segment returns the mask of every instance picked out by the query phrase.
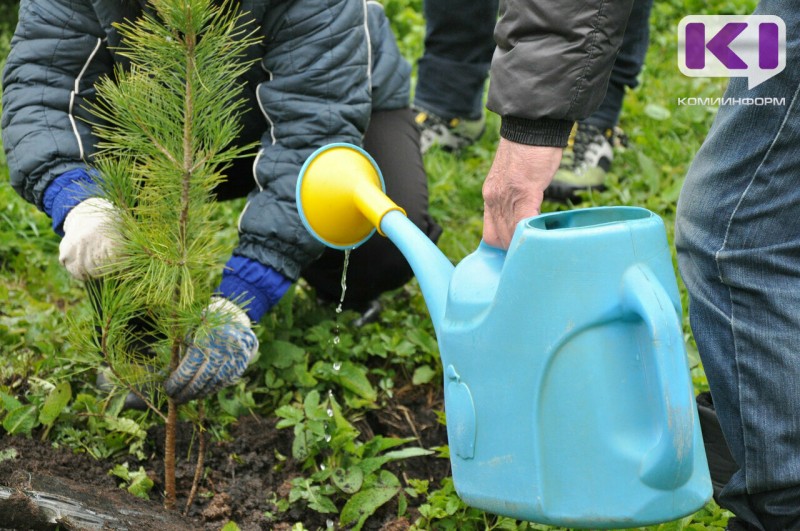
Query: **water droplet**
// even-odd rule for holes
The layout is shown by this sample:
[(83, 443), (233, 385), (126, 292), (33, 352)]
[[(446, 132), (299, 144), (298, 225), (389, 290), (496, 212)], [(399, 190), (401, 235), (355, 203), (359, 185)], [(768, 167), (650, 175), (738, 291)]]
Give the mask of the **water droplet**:
[(334, 363), (332, 369), (336, 372), (340, 371), (342, 366), (342, 363), (337, 361), (337, 362)]
[(332, 417), (334, 416), (334, 412), (332, 408), (328, 408), (327, 411), (327, 413), (328, 417)]
[(334, 529), (334, 521), (330, 519), (327, 519), (326, 522), (326, 529)]
[(320, 469), (324, 471), (326, 468), (327, 467), (323, 464), (320, 464)]
[(337, 314), (342, 312), (342, 307), (345, 296), (346, 288), (346, 283), (347, 271), (349, 263), (350, 255), (352, 249), (346, 249), (344, 252), (344, 261), (342, 274), (341, 281), (341, 290), (342, 288), (339, 304), (336, 309)]
[(324, 439), (325, 439), (326, 442), (330, 442), (332, 438), (332, 435), (330, 434), (326, 434)]

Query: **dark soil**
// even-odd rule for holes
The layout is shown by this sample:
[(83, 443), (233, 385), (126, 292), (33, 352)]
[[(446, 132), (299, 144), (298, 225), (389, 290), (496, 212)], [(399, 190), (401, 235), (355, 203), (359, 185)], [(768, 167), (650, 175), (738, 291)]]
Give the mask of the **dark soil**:
[[(183, 530), (219, 530), (227, 521), (234, 521), (244, 530), (289, 530), (294, 522), (302, 522), (307, 529), (325, 529), (330, 516), (296, 507), (280, 515), (272, 502), (289, 494), (289, 480), (304, 473), (292, 458), (281, 462), (276, 455), (291, 456), (292, 430), (276, 430), (276, 418), (243, 417), (230, 428), (231, 442), (208, 443), (205, 460), (206, 473), (191, 507), (183, 515), (194, 475), (195, 462), (179, 461), (177, 473), (179, 510), (170, 511), (163, 508), (163, 433), (151, 433), (152, 458), (145, 462), (129, 462), (132, 470), (143, 466), (155, 483), (150, 502), (137, 498), (118, 486), (118, 479), (107, 474), (115, 462), (99, 461), (65, 448), (57, 448), (34, 437), (3, 436), (0, 440), (0, 452), (14, 447), (17, 457), (0, 462), (0, 529), (72, 529)], [(370, 412), (357, 425), (365, 441), (376, 435), (418, 438), (418, 445), (428, 448), (446, 444), (446, 429), (436, 421), (435, 410), (442, 410), (441, 393), (437, 387), (409, 387), (398, 389), (388, 407)], [(449, 461), (429, 455), (389, 464), (389, 468), (404, 482), (409, 478), (430, 480), (433, 485), (449, 474)], [(364, 529), (400, 530), (408, 528), (415, 517), (414, 499), (409, 499), (410, 507), (407, 516), (398, 519), (396, 501), (389, 502), (367, 521)], [(191, 429), (187, 427), (179, 438), (178, 459), (189, 454)], [(64, 508), (60, 517), (49, 508), (54, 502)], [(94, 520), (67, 515), (71, 511), (75, 514), (93, 515)]]

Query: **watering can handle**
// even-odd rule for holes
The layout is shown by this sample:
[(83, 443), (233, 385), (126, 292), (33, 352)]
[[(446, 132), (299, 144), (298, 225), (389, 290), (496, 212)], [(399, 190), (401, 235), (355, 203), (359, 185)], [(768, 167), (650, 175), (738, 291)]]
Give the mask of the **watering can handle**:
[(657, 444), (645, 454), (641, 466), (641, 477), (645, 483), (657, 488), (671, 489), (681, 485), (689, 479), (693, 469), (694, 415), (694, 402), (690, 383), (682, 334), (682, 326), (672, 301), (658, 279), (649, 267), (639, 264), (628, 269), (624, 275), (623, 302), (625, 309), (640, 316), (648, 328), (652, 344), (656, 375), (657, 395), (666, 423)]

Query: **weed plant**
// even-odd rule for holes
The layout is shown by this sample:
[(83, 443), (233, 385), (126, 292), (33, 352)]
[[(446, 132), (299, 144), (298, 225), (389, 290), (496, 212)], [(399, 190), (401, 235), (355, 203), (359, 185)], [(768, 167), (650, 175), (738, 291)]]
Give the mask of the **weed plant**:
[[(276, 504), (280, 511), (298, 505), (358, 527), (379, 505), (396, 496), (401, 515), (412, 498), (420, 505), (413, 529), (553, 529), (546, 526), (496, 517), (463, 505), (448, 477), (437, 483), (412, 478), (400, 480), (384, 469), (385, 463), (426, 453), (415, 441), (364, 438), (355, 427), (366, 410), (387, 404), (401, 381), (422, 385), (440, 382), (443, 376), (434, 335), (418, 285), (413, 281), (402, 289), (383, 297), (382, 320), (355, 330), (348, 324), (355, 315), (318, 306), (314, 293), (300, 282), (260, 324), (261, 356), (243, 381), (209, 401), (208, 416), (216, 420), (215, 437), (226, 438), (225, 425), (250, 412), (278, 416), (280, 427), (294, 431), (293, 457), (305, 463), (305, 475), (292, 480), (291, 493)], [(121, 410), (121, 404), (104, 404), (104, 415), (95, 415), (103, 400), (76, 362), (76, 353), (66, 334), (65, 314), (88, 311), (82, 288), (69, 279), (57, 262), (57, 239), (43, 215), (17, 197), (9, 186), (4, 161), (0, 161), (0, 342), (0, 414), (5, 432), (38, 436), (100, 456), (141, 451), (142, 435), (152, 420), (143, 415)], [(605, 205), (633, 205), (645, 207), (663, 216), (671, 242), (676, 200), (685, 174), (715, 115), (716, 108), (678, 106), (678, 97), (720, 97), (725, 87), (724, 79), (684, 78), (677, 69), (676, 30), (680, 18), (693, 14), (747, 14), (755, 7), (755, 1), (716, 0), (711, 2), (668, 0), (654, 3), (651, 19), (651, 43), (639, 87), (626, 96), (620, 125), (630, 139), (628, 148), (618, 152), (604, 192), (583, 193), (580, 204), (544, 203), (543, 211)], [(424, 156), (429, 178), (432, 214), (445, 229), (438, 246), (455, 263), (477, 247), (482, 226), (480, 189), (498, 139), (499, 117), (489, 114), (486, 133), (480, 142), (455, 156), (435, 149)], [(421, 54), (424, 29), (420, 0), (383, 0), (400, 41), (401, 51), (413, 62)], [(710, 502), (703, 510), (680, 520), (646, 528), (650, 530), (722, 530), (730, 514)], [(696, 391), (707, 390), (707, 381), (686, 319), (685, 334)], [(240, 201), (215, 206), (214, 216), (235, 218), (242, 206)], [(232, 245), (236, 238), (235, 227), (217, 233), (219, 244)], [(0, 53), (8, 42), (8, 24), (0, 26)], [(135, 471), (116, 470), (117, 475), (136, 483)], [(681, 285), (684, 309), (689, 305)]]

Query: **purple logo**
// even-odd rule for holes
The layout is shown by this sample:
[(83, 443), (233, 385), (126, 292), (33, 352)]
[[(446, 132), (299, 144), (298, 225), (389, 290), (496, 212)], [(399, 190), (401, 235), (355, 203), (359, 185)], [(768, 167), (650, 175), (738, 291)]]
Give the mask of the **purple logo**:
[(784, 21), (777, 16), (767, 15), (721, 15), (715, 16), (693, 15), (683, 18), (678, 27), (678, 61), (680, 70), (684, 75), (692, 77), (748, 77), (748, 88), (753, 88), (779, 73), (786, 67), (786, 30)]

